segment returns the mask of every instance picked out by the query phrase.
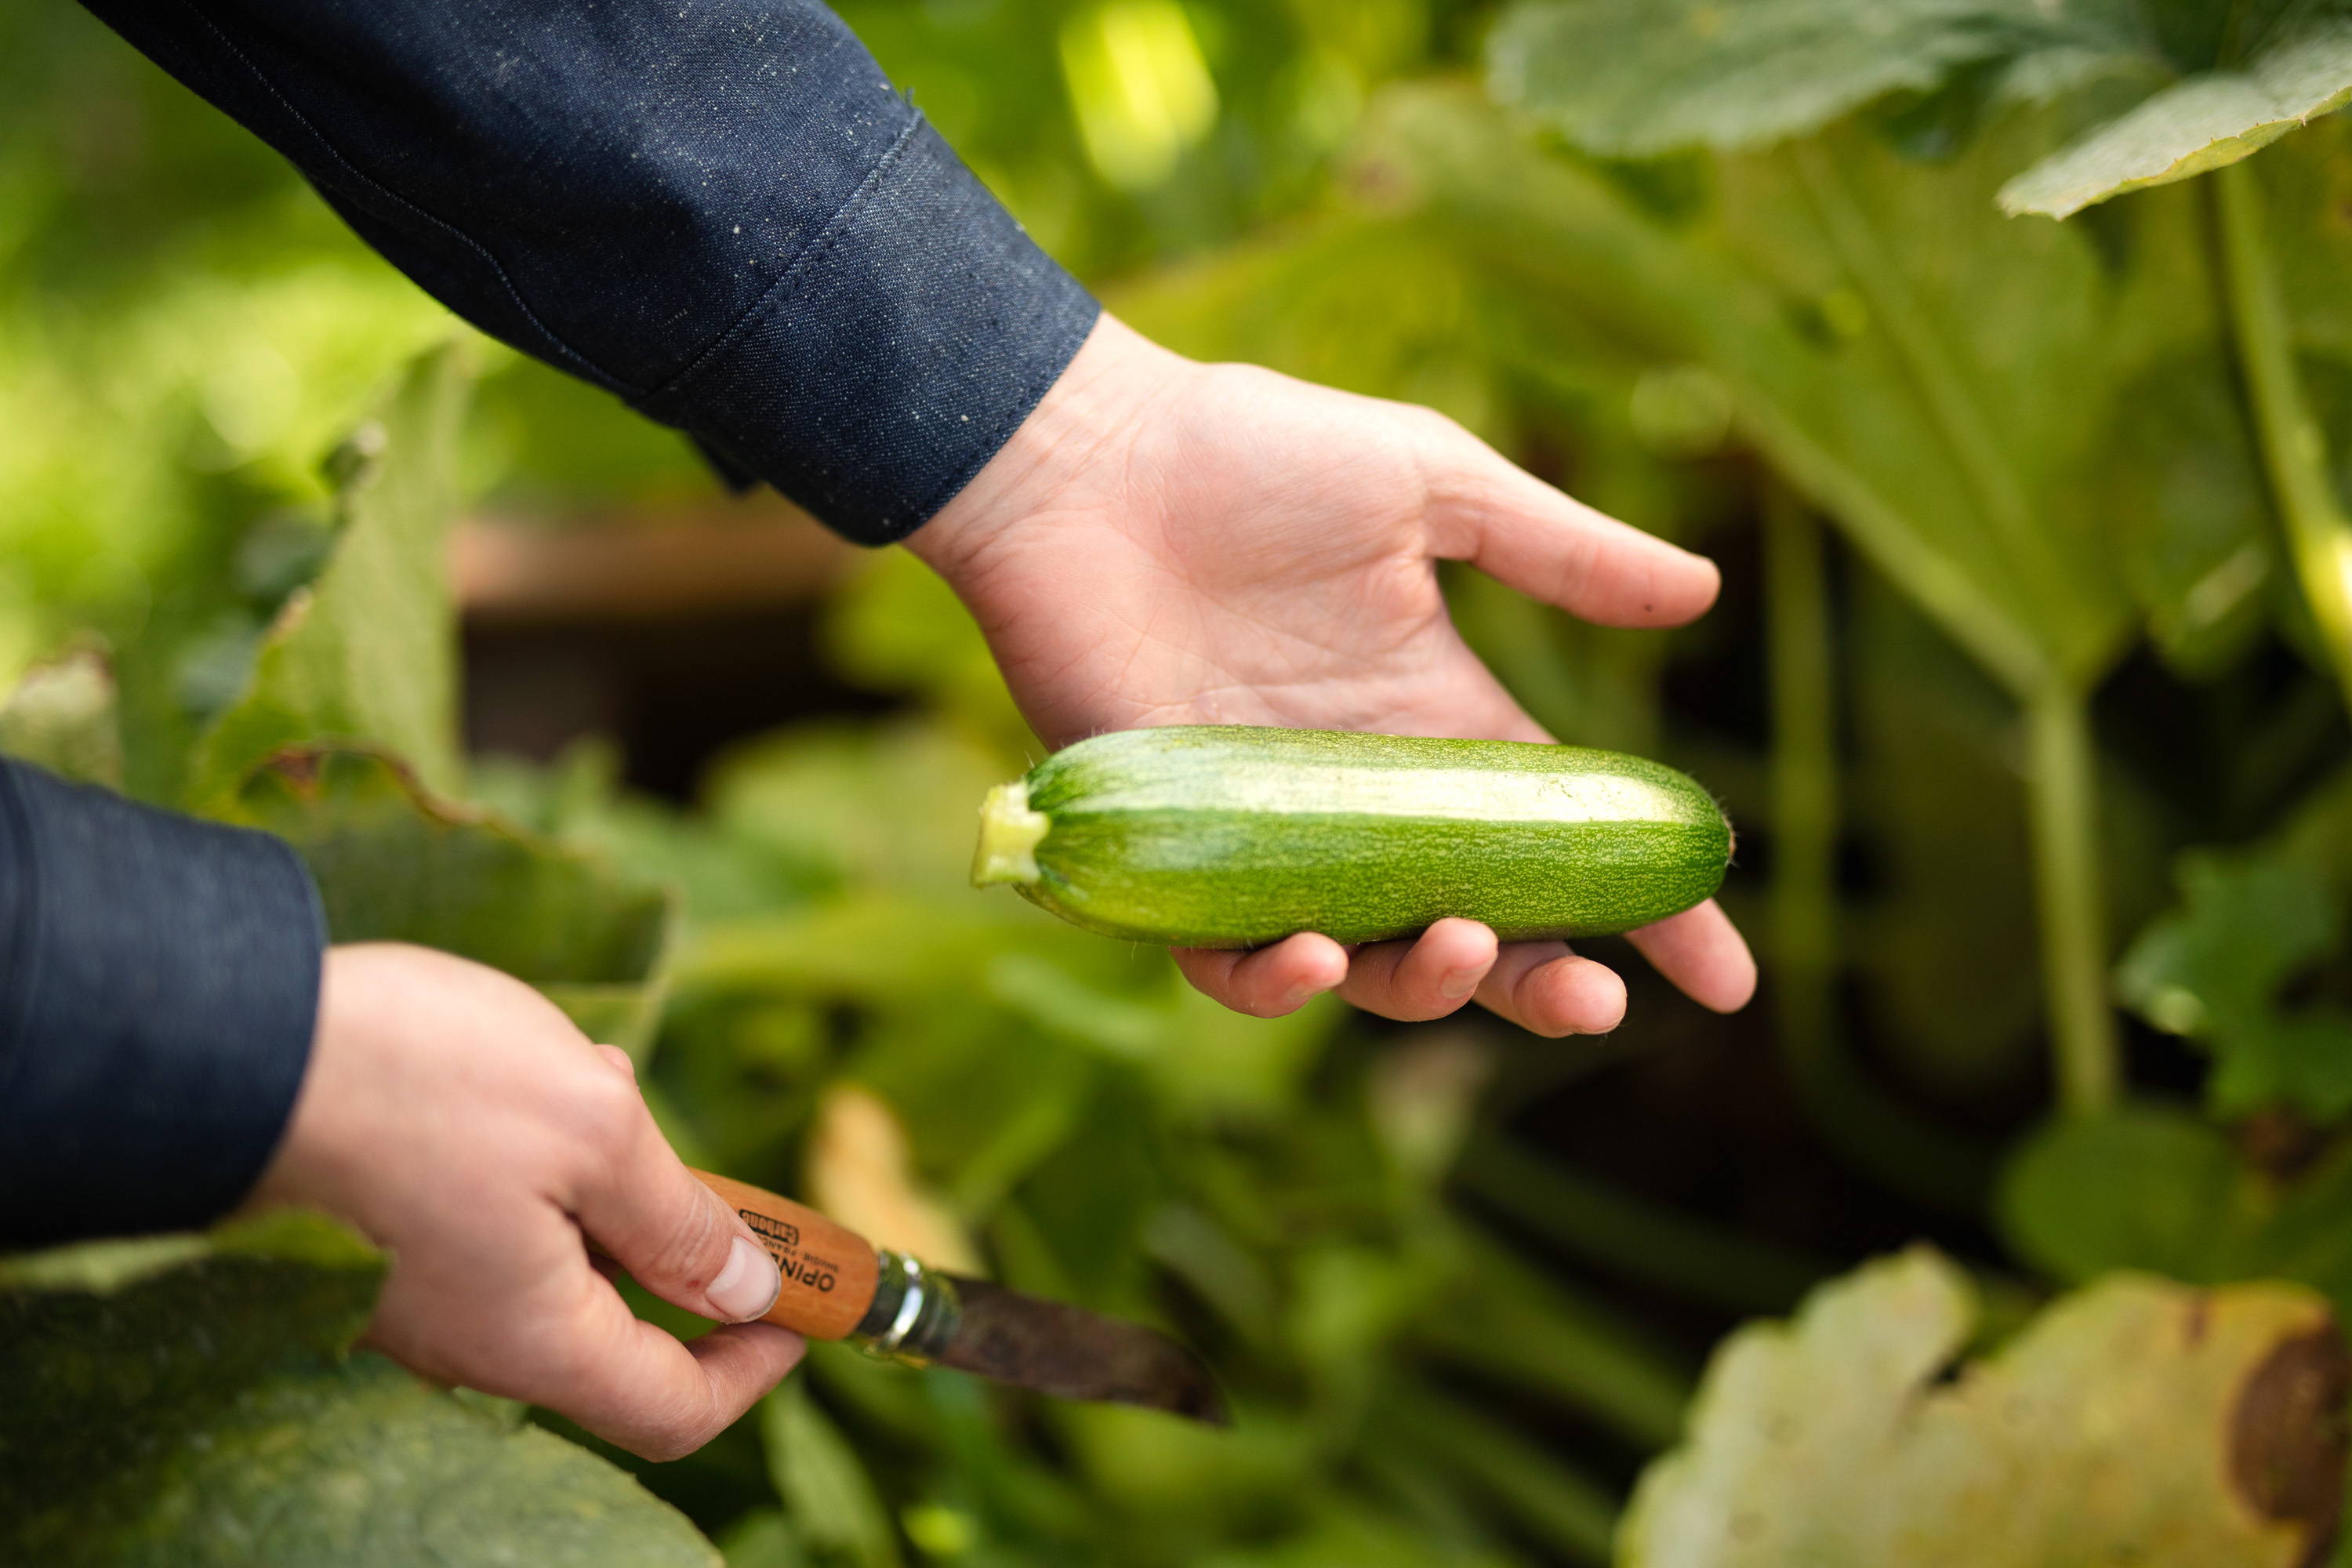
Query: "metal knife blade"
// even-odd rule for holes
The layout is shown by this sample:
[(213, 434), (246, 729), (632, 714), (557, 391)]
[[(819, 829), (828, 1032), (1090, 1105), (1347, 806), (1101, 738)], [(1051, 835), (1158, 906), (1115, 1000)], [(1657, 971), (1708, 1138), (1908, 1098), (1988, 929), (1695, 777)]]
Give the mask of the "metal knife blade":
[(1192, 1352), (1155, 1331), (1062, 1303), (1034, 1298), (984, 1280), (950, 1277), (961, 1311), (953, 1335), (933, 1353), (937, 1363), (1065, 1399), (1118, 1403), (1150, 1408), (1219, 1426), (1230, 1424), (1226, 1405), (1211, 1372)]
[(1229, 1424), (1224, 1402), (1211, 1373), (1192, 1352), (1154, 1331), (976, 1279), (933, 1271), (908, 1254), (875, 1247), (866, 1238), (805, 1205), (731, 1178), (698, 1171), (692, 1173), (736, 1211), (777, 1262), (783, 1284), (765, 1320), (815, 1338), (849, 1341), (881, 1357), (945, 1366), (1063, 1398), (1129, 1404), (1219, 1426)]

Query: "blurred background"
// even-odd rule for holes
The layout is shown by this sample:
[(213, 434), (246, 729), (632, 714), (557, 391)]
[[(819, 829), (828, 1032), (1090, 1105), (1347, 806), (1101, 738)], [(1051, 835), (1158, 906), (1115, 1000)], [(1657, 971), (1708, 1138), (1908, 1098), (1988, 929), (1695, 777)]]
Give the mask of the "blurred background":
[[(0, 8), (0, 686), (66, 647), (103, 648), (121, 685), (128, 788), (169, 802), (191, 742), (243, 689), (271, 618), (332, 543), (323, 456), (411, 356), (457, 334), (478, 370), (453, 549), (469, 797), (683, 895), (683, 925), (646, 1080), (688, 1159), (793, 1192), (926, 1257), (1177, 1328), (1224, 1371), (1245, 1419), (1231, 1438), (1118, 1410), (1054, 1408), (826, 1352), (761, 1420), (645, 1480), (727, 1546), (730, 1563), (1530, 1563), (1602, 1561), (1628, 1488), (1675, 1436), (1709, 1351), (1744, 1318), (1790, 1311), (1812, 1284), (1924, 1237), (1966, 1267), (1995, 1340), (2052, 1291), (2125, 1264), (2200, 1281), (2281, 1272), (2345, 1298), (2340, 1124), (2352, 1099), (2342, 923), (2352, 727), (2277, 531), (2213, 301), (2192, 187), (2134, 197), (2063, 227), (1993, 210), (1992, 189), (2069, 132), (2068, 109), (1996, 111), (1955, 88), (1899, 94), (1784, 153), (1597, 156), (1504, 116), (1484, 91), (1493, 7), (1445, 0), (858, 0), (840, 12), (1035, 237), (1135, 325), (1176, 348), (1439, 407), (1549, 481), (1723, 563), (1722, 604), (1670, 635), (1594, 631), (1467, 574), (1448, 585), (1466, 636), (1562, 739), (1664, 758), (1716, 790), (1739, 829), (1724, 900), (1766, 961), (1759, 1003), (1721, 1019), (1670, 993), (1617, 941), (1591, 944), (1631, 984), (1628, 1023), (1610, 1038), (1538, 1041), (1479, 1015), (1399, 1026), (1323, 1004), (1275, 1024), (1232, 1017), (1183, 990), (1162, 955), (1087, 937), (963, 883), (976, 802), (1039, 755), (961, 609), (909, 556), (851, 551), (772, 496), (729, 497), (679, 437), (465, 330), (355, 241), (277, 158), (70, 5)], [(2351, 218), (2352, 153), (2325, 121), (2258, 163), (2305, 245), (2288, 274), (2313, 405), (2340, 432), (2352, 357), (2326, 276)], [(1923, 452), (1912, 416), (1949, 393), (1983, 408), (1990, 458)], [(1952, 388), (1923, 375), (1906, 321), (1956, 338)], [(2245, 1238), (2303, 1203), (2302, 1250)], [(2012, 479), (2025, 531), (2000, 528)]]

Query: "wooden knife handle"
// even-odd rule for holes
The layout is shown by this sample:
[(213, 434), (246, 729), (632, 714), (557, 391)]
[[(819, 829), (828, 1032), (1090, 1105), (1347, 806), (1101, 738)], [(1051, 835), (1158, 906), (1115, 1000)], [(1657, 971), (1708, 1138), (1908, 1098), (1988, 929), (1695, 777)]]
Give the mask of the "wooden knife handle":
[(748, 1184), (698, 1170), (692, 1173), (736, 1210), (775, 1258), (783, 1280), (777, 1301), (762, 1320), (821, 1339), (841, 1340), (856, 1330), (873, 1303), (878, 1283), (879, 1263), (875, 1247), (861, 1237), (808, 1207)]

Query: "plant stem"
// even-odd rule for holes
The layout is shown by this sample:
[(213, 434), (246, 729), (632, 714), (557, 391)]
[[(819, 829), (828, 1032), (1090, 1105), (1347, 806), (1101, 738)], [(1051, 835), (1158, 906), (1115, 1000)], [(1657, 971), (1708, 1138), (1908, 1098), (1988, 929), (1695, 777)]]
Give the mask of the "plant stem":
[(1443, 1361), (1569, 1412), (1646, 1450), (1663, 1449), (1675, 1439), (1693, 1384), (1679, 1352), (1610, 1306), (1533, 1263), (1527, 1254), (1493, 1237), (1474, 1222), (1463, 1221), (1459, 1229), (1460, 1287), (1439, 1309), (1423, 1314), (1412, 1334), (1416, 1345)]
[(1460, 1188), (1523, 1228), (1589, 1262), (1690, 1298), (1744, 1314), (1789, 1311), (1813, 1283), (1837, 1270), (1832, 1263), (1696, 1217), (1591, 1177), (1501, 1132), (1473, 1140), (1464, 1150), (1454, 1173)]
[(1578, 1562), (1609, 1563), (1618, 1514), (1617, 1500), (1603, 1486), (1563, 1464), (1553, 1449), (1426, 1384), (1407, 1384), (1391, 1395), (1387, 1414), (1396, 1424), (1388, 1443), (1418, 1448), (1426, 1465), (1452, 1471), (1464, 1484), (1483, 1493), (1525, 1531), (1555, 1552)]
[(2222, 294), (2265, 471), (2297, 577), (2347, 704), (2352, 707), (2352, 531), (2331, 479), (2324, 437), (2304, 394), (2282, 296), (2267, 238), (2256, 175), (2242, 161), (2214, 171), (2210, 179)]
[(2027, 703), (2029, 788), (2047, 1014), (2052, 1031), (2060, 1108), (2066, 1115), (2095, 1116), (2113, 1106), (2120, 1078), (2120, 1047), (2107, 988), (2105, 918), (2096, 829), (2095, 766), (2084, 692), (2056, 683)]
[(1976, 1213), (1990, 1173), (1984, 1152), (1927, 1122), (1860, 1076), (1847, 1058), (1837, 994), (1839, 973), (1835, 865), (1841, 817), (1832, 618), (1823, 529), (1784, 486), (1774, 483), (1764, 497), (1766, 632), (1772, 721), (1772, 872), (1770, 909), (1776, 1032), (1792, 1083), (1816, 1130), (1844, 1159), (1885, 1185), (1927, 1205), (1957, 1213)]

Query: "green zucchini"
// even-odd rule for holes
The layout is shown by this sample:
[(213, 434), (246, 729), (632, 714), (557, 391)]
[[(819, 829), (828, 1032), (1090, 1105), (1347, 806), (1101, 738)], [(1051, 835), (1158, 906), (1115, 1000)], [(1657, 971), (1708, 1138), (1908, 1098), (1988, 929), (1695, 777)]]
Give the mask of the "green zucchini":
[(974, 884), (1012, 883), (1024, 897), (1076, 925), (1107, 935), (1174, 945), (1239, 949), (1315, 930), (1347, 943), (1406, 936), (1450, 915), (1485, 921), (1507, 941), (1629, 931), (1700, 903), (1719, 886), (1731, 851), (1730, 826), (1710, 795), (1689, 777), (1659, 763), (1612, 752), (1558, 745), (1229, 726), (1198, 726), (1108, 732), (1069, 746), (987, 797), (973, 871)]

